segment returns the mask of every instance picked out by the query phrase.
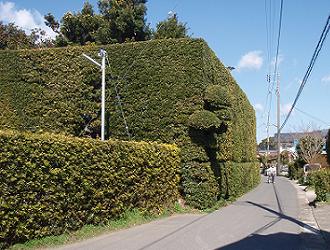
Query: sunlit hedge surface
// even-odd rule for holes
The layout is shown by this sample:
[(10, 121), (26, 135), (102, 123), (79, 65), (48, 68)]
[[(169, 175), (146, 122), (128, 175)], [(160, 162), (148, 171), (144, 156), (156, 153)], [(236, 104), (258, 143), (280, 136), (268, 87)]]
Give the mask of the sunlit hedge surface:
[(31, 134), (6, 131), (0, 131), (0, 243), (12, 243), (43, 236), (60, 234), (68, 230), (76, 230), (86, 224), (99, 224), (119, 216), (125, 211), (135, 208), (159, 212), (167, 206), (173, 204), (178, 198), (177, 186), (179, 181), (178, 173), (180, 165), (179, 150), (175, 145), (138, 142), (108, 141), (104, 142), (92, 139), (82, 139), (51, 134)]
[[(169, 39), (104, 46), (108, 54), (109, 64), (107, 71), (107, 134), (112, 138), (128, 140), (123, 119), (116, 96), (115, 84), (119, 93), (130, 133), (133, 139), (174, 143), (181, 149), (181, 176), (180, 191), (188, 203), (200, 208), (209, 207), (225, 195), (222, 186), (224, 170), (220, 168), (225, 162), (248, 163), (252, 166), (256, 161), (256, 148), (255, 113), (245, 94), (232, 77), (229, 71), (218, 59), (202, 39)], [(83, 52), (98, 60), (98, 51), (100, 47), (93, 46), (35, 50), (0, 51), (0, 128), (9, 128), (20, 130), (59, 132), (79, 136), (85, 135), (86, 131), (96, 137), (100, 130), (100, 69), (81, 56)]]

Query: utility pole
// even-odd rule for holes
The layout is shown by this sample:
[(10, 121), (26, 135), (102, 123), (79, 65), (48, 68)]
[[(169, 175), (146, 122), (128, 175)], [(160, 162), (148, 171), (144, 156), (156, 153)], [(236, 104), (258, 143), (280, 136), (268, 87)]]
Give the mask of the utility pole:
[(102, 72), (102, 88), (101, 107), (101, 141), (104, 141), (105, 139), (105, 70), (106, 66), (105, 62), (106, 58), (106, 52), (104, 49), (100, 49), (99, 54), (98, 54), (102, 59), (102, 60), (101, 64), (96, 61), (87, 55), (83, 53), (82, 55), (93, 63), (100, 67)]
[(269, 119), (268, 117), (267, 130), (267, 146), (266, 159), (266, 163), (268, 166), (268, 159), (270, 152), (269, 153), (270, 149), (270, 145), (269, 130)]
[(276, 90), (277, 96), (277, 146), (278, 150), (277, 155), (277, 168), (276, 166), (277, 175), (279, 175), (280, 171), (280, 137), (280, 88), (279, 77), (279, 73), (277, 76), (277, 86)]
[(102, 58), (102, 63), (101, 67), (102, 73), (102, 92), (101, 109), (101, 140), (104, 141), (105, 139), (105, 65), (106, 51), (102, 49), (100, 51), (100, 55)]

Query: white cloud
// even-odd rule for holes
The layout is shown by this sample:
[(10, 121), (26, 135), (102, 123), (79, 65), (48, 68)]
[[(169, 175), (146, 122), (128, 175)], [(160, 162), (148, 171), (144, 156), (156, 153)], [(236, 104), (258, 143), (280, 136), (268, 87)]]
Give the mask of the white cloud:
[(30, 10), (22, 9), (18, 10), (13, 2), (0, 2), (0, 21), (3, 21), (5, 23), (13, 23), (27, 32), (27, 34), (30, 34), (32, 29), (36, 28), (40, 28), (46, 32), (47, 36), (54, 38), (56, 34), (51, 28), (45, 25), (45, 21), (42, 15), (36, 10)]
[(326, 84), (330, 84), (330, 75), (326, 75), (328, 76), (324, 76), (321, 80), (321, 82), (322, 82)]
[(237, 69), (239, 70), (243, 69), (252, 70), (256, 70), (260, 69), (263, 64), (263, 59), (261, 55), (262, 53), (262, 51), (251, 51), (244, 55), (243, 55), (238, 64)]
[(292, 103), (286, 103), (288, 104), (281, 105), (281, 115), (286, 115), (290, 112), (292, 105)]
[(254, 106), (255, 111), (258, 112), (262, 112), (264, 109), (263, 105), (259, 103), (256, 103)]

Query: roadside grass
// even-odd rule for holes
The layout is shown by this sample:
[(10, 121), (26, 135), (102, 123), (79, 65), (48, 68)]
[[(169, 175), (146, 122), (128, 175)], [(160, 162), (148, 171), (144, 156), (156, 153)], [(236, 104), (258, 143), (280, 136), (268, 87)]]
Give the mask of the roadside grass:
[(63, 234), (55, 236), (50, 236), (39, 239), (31, 240), (26, 242), (13, 245), (9, 249), (13, 250), (30, 249), (37, 249), (53, 247), (60, 246), (65, 244), (69, 244), (86, 239), (101, 235), (107, 233), (143, 224), (159, 219), (163, 218), (168, 217), (175, 214), (192, 213), (201, 213), (203, 212), (186, 206), (182, 206), (180, 203), (176, 202), (173, 207), (165, 210), (159, 214), (155, 213), (149, 213), (140, 211), (137, 209), (125, 212), (119, 219), (111, 220), (107, 223), (103, 225), (85, 225), (79, 230), (72, 232), (63, 233)]
[(217, 210), (222, 207), (226, 207), (227, 206), (233, 202), (236, 201), (236, 198), (230, 198), (226, 200), (222, 199), (219, 199), (221, 200), (217, 201), (215, 205), (210, 208), (204, 209), (203, 212), (207, 213), (211, 213)]
[(8, 249), (15, 250), (36, 249), (40, 249), (58, 247), (66, 244), (70, 244), (107, 233), (113, 232), (118, 230), (125, 229), (150, 222), (155, 220), (164, 218), (173, 215), (178, 214), (197, 213), (201, 214), (206, 213), (211, 213), (222, 207), (226, 207), (237, 199), (229, 199), (227, 200), (221, 199), (212, 207), (201, 211), (190, 207), (178, 202), (177, 202), (171, 207), (158, 214), (145, 212), (135, 209), (125, 212), (120, 218), (112, 220), (102, 225), (86, 225), (76, 231), (68, 232), (55, 236), (48, 236), (43, 238), (31, 240), (24, 243), (19, 243), (12, 246)]
[(330, 193), (327, 193), (327, 199), (326, 203), (329, 204), (330, 204)]

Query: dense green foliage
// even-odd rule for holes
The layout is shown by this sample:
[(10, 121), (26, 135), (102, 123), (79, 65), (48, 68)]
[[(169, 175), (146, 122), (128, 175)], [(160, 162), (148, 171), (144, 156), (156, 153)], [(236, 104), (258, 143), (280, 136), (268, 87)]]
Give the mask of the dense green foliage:
[(151, 35), (151, 31), (149, 27), (146, 23), (145, 15), (147, 10), (146, 5), (147, 0), (99, 0), (98, 5), (100, 14), (95, 14), (93, 7), (89, 2), (85, 2), (81, 11), (76, 13), (68, 12), (63, 15), (60, 24), (51, 13), (45, 14), (46, 25), (52, 28), (58, 35), (55, 40), (55, 44), (59, 47), (65, 46), (70, 44), (83, 45), (90, 43), (104, 44), (121, 43), (129, 41), (141, 41), (150, 39)]
[[(180, 191), (186, 198), (187, 202), (201, 208), (208, 207), (224, 195), (221, 182), (224, 177), (223, 164), (230, 161), (234, 167), (251, 166), (253, 180), (245, 176), (251, 183), (245, 183), (244, 190), (258, 182), (254, 179), (259, 170), (253, 167), (256, 160), (255, 117), (254, 110), (243, 92), (226, 69), (202, 40), (178, 39), (170, 39), (105, 46), (109, 56), (110, 68), (107, 72), (107, 110), (110, 118), (108, 130), (111, 138), (127, 139), (125, 127), (114, 89), (116, 83), (130, 134), (134, 140), (148, 140), (169, 143), (176, 143), (181, 149), (182, 180), (180, 186)], [(78, 136), (87, 134), (97, 136), (100, 129), (99, 117), (100, 101), (100, 70), (81, 56), (83, 52), (97, 59), (98, 46), (86, 46), (84, 47), (69, 47), (61, 49), (48, 49), (37, 51), (10, 51), (0, 52), (0, 110), (5, 111), (0, 114), (0, 128), (9, 128), (23, 130), (41, 130), (55, 132), (62, 132)], [(192, 126), (191, 120), (196, 112), (211, 117), (213, 126)], [(233, 170), (228, 172), (235, 181), (242, 173)], [(236, 191), (227, 194), (234, 195), (242, 192)]]
[[(81, 12), (75, 13), (68, 12), (64, 14), (61, 21), (60, 30), (60, 36), (62, 36), (66, 39), (68, 43), (73, 44), (79, 44), (83, 45), (89, 42), (95, 42), (97, 38), (97, 30), (104, 24), (104, 20), (100, 15), (96, 15), (91, 5), (87, 1), (83, 7)], [(52, 28), (57, 28), (57, 26), (52, 25), (52, 22), (49, 22)], [(59, 46), (60, 45), (57, 41), (61, 41), (61, 37), (56, 39)], [(50, 15), (47, 17), (51, 17)]]
[(125, 211), (135, 208), (158, 212), (175, 202), (178, 196), (177, 186), (179, 179), (178, 173), (180, 165), (179, 149), (172, 145), (141, 142), (102, 141), (91, 139), (84, 139), (51, 134), (36, 134), (16, 133), (8, 131), (0, 131), (0, 242), (12, 243), (49, 235), (56, 235), (68, 230), (76, 230), (87, 224), (99, 224), (119, 216)]
[(223, 169), (224, 173), (222, 176), (221, 184), (222, 194), (224, 198), (231, 197), (238, 197), (250, 190), (258, 184), (259, 184), (259, 179), (260, 177), (259, 172), (259, 168), (260, 164), (256, 162), (239, 163), (231, 162), (225, 162)]
[(0, 50), (26, 49), (30, 48), (51, 47), (53, 44), (50, 38), (46, 37), (45, 31), (36, 28), (32, 30), (31, 34), (27, 35), (24, 30), (20, 29), (19, 27), (12, 23), (4, 24), (0, 21)]
[(326, 143), (327, 161), (330, 166), (330, 129), (329, 129), (327, 134)]
[(327, 195), (330, 195), (330, 170), (326, 169), (323, 169), (321, 170), (310, 173), (309, 179), (310, 177), (310, 182), (315, 188), (315, 192), (317, 196), (316, 199), (318, 201), (327, 201)]
[(198, 129), (206, 130), (215, 129), (220, 127), (221, 123), (220, 119), (213, 113), (209, 111), (205, 110), (201, 110), (203, 111), (197, 111), (192, 114), (189, 118), (189, 126), (193, 128)]
[[(268, 149), (268, 145), (267, 138), (263, 139), (258, 145), (258, 149), (261, 150), (266, 150)], [(277, 145), (274, 139), (274, 137), (269, 137), (269, 150), (275, 150), (277, 147)]]
[(147, 9), (146, 4), (147, 0), (99, 0), (98, 4), (100, 11), (104, 18), (106, 22), (106, 26), (109, 30), (111, 39), (113, 39), (117, 42), (122, 43), (126, 41), (142, 41), (147, 39), (150, 35), (150, 30), (146, 23), (145, 17)]
[(0, 22), (0, 49), (17, 49), (30, 48), (31, 46), (31, 40), (25, 33), (25, 32), (13, 24), (7, 24), (7, 25)]
[(156, 26), (156, 30), (154, 33), (154, 38), (157, 39), (179, 38), (187, 38), (188, 36), (188, 30), (185, 23), (179, 22), (177, 16), (174, 12), (173, 15), (166, 20), (159, 22)]

